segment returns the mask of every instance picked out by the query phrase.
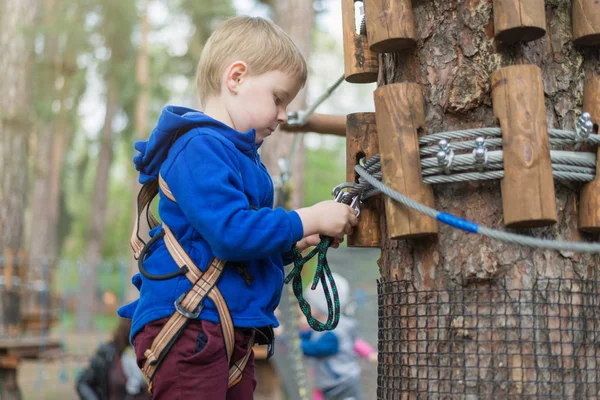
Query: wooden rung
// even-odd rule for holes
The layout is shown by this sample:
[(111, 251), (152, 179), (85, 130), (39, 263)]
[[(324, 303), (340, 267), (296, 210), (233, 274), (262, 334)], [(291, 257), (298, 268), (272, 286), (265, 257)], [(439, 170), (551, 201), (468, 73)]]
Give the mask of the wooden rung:
[(372, 83), (377, 81), (379, 67), (378, 56), (369, 50), (366, 35), (357, 34), (355, 18), (355, 0), (342, 0), (343, 41), (344, 51), (345, 77), (346, 81), (352, 83)]
[[(346, 182), (358, 182), (357, 175), (354, 169), (360, 157), (364, 157), (368, 159), (379, 153), (375, 113), (356, 113), (347, 115), (346, 132)], [(359, 223), (354, 229), (353, 234), (348, 236), (347, 243), (349, 247), (380, 247), (380, 227), (379, 220), (382, 208), (381, 203), (381, 196), (377, 195), (368, 199), (360, 205), (361, 212), (359, 218)]]
[[(433, 207), (434, 199), (431, 187), (422, 181), (418, 139), (419, 132), (424, 133), (425, 124), (423, 98), (420, 85), (414, 83), (402, 82), (379, 87), (374, 93), (376, 114), (376, 119), (383, 176), (383, 182), (393, 189), (423, 204)], [(434, 235), (438, 233), (438, 224), (436, 220), (412, 210), (411, 210), (386, 196), (384, 203), (387, 221), (388, 238), (410, 238)]]
[(380, 53), (390, 53), (414, 47), (416, 42), (413, 14), (412, 0), (365, 0), (365, 10), (367, 26), (367, 33), (370, 50)]
[[(586, 184), (582, 189), (580, 196), (578, 227), (583, 231), (596, 233), (600, 232), (600, 146), (597, 151), (596, 177), (593, 181)], [(584, 85), (584, 89), (583, 110), (590, 113), (592, 122), (595, 124), (596, 133), (600, 122), (600, 74), (595, 72), (590, 72), (587, 76)]]
[(576, 45), (585, 46), (593, 46), (600, 45), (600, 3), (596, 0), (573, 0), (573, 40)]
[(532, 65), (515, 65), (497, 70), (492, 75), (492, 97), (494, 114), (499, 120), (502, 132), (502, 141), (504, 160), (504, 177), (501, 184), (504, 220), (507, 227), (516, 228), (528, 228), (552, 225), (557, 221), (557, 213), (550, 155), (550, 147), (546, 121), (543, 86), (540, 67)]
[(539, 39), (545, 35), (546, 29), (546, 20), (545, 15), (544, 0), (493, 0), (493, 6), (495, 37), (500, 41), (508, 44), (518, 42), (525, 42)]

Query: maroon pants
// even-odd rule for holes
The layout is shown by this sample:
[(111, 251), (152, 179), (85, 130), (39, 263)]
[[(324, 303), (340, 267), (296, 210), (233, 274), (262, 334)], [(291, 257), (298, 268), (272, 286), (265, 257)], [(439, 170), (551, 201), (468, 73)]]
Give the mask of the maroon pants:
[[(228, 376), (229, 367), (223, 338), (220, 325), (205, 321), (191, 321), (162, 361), (153, 378), (153, 399), (167, 400), (176, 399), (187, 400), (196, 399), (219, 400), (223, 399), (232, 400), (252, 400), (256, 382), (254, 378), (254, 354), (250, 356), (240, 382), (228, 389)], [(151, 347), (152, 342), (166, 322), (166, 318), (146, 325), (134, 338), (134, 345), (138, 364), (141, 368), (145, 360), (144, 352)], [(251, 331), (244, 329), (235, 329), (235, 347), (232, 360), (240, 360), (246, 353)]]

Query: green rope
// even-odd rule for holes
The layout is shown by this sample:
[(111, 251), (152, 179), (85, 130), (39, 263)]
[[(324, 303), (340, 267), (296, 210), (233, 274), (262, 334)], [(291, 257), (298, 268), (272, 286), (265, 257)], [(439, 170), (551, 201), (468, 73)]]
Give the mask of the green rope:
[[(333, 238), (325, 236), (321, 236), (321, 243), (314, 248), (306, 257), (302, 257), (301, 253), (295, 245), (292, 247), (294, 267), (285, 279), (286, 284), (293, 280), (292, 286), (294, 293), (301, 309), (306, 318), (309, 325), (314, 331), (320, 331), (333, 330), (338, 324), (340, 317), (340, 305), (337, 288), (326, 258), (326, 253), (332, 242)], [(301, 273), (303, 268), (308, 261), (313, 258), (318, 253), (318, 261), (316, 270), (312, 285), (310, 290), (315, 290), (320, 280), (324, 291), (328, 307), (328, 315), (326, 323), (322, 323), (312, 316), (310, 304), (304, 299)], [(329, 281), (333, 295), (333, 300), (332, 302), (330, 290), (327, 282)]]

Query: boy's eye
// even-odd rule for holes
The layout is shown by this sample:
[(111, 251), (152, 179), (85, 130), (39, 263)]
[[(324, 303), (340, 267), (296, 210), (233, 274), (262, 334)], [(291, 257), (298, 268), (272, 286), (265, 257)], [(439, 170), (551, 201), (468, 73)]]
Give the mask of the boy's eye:
[(275, 104), (276, 105), (278, 106), (282, 104), (282, 100), (278, 96), (274, 96), (274, 100)]

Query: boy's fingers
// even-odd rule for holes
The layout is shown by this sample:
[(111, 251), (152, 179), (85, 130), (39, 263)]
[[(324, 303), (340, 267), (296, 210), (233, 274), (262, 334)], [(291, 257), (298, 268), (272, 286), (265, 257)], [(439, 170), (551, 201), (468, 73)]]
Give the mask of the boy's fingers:
[(352, 225), (348, 223), (349, 224), (346, 224), (344, 231), (346, 235), (351, 235), (353, 231)]

